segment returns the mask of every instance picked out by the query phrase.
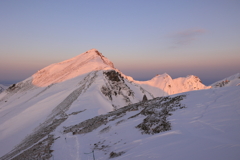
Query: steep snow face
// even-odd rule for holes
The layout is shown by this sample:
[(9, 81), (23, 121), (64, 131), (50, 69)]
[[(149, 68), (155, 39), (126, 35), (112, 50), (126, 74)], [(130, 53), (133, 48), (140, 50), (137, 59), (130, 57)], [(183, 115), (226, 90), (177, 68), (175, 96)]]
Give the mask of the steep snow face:
[(71, 59), (64, 61), (59, 63), (53, 64), (45, 68), (40, 70), (32, 76), (33, 78), (32, 83), (37, 86), (39, 87), (43, 87), (48, 86), (55, 83), (59, 83), (78, 76), (89, 72), (98, 70), (107, 69), (112, 69), (114, 68), (113, 63), (103, 56), (100, 52), (95, 49), (92, 49)]
[(174, 79), (171, 78), (168, 74), (164, 73), (165, 74), (155, 76), (154, 78), (148, 81), (134, 81), (139, 84), (144, 88), (148, 88), (150, 86), (156, 87), (162, 90), (168, 94), (170, 95), (179, 93), (184, 92), (190, 91), (204, 89), (208, 89), (212, 87), (204, 86), (206, 85), (202, 84), (200, 79), (196, 76), (191, 75), (186, 77), (182, 77)]
[(240, 84), (240, 73), (238, 73), (236, 74), (231, 76), (216, 82), (211, 85), (213, 88), (223, 87), (228, 86), (226, 87), (231, 86), (239, 86)]

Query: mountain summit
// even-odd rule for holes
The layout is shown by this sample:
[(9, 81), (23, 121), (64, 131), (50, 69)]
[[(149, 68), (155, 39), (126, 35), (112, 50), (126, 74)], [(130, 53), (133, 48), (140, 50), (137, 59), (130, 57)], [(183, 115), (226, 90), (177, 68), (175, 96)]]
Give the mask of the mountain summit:
[(66, 80), (71, 79), (80, 75), (93, 71), (107, 69), (113, 69), (114, 67), (113, 63), (101, 54), (98, 50), (94, 49), (92, 49), (88, 51), (75, 57), (65, 61), (53, 64), (44, 68), (40, 70), (32, 76), (33, 78), (32, 83), (37, 86), (42, 87), (50, 85), (54, 83), (57, 83), (62, 82)]

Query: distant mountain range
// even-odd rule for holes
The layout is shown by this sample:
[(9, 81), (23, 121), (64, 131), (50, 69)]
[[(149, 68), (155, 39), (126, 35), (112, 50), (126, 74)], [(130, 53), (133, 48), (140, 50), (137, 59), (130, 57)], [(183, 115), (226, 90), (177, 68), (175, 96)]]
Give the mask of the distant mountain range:
[[(174, 135), (173, 138), (181, 138), (175, 136), (183, 134), (184, 140), (171, 148), (175, 150), (178, 146), (185, 154), (185, 151), (181, 146), (193, 140), (198, 136), (200, 137), (193, 146), (197, 150), (201, 149), (196, 145), (201, 142), (206, 139), (198, 128), (199, 132), (194, 139), (193, 133), (197, 126), (201, 126), (208, 127), (204, 124), (199, 124), (201, 120), (210, 125), (218, 125), (219, 117), (216, 118), (217, 122), (205, 122), (212, 119), (207, 114), (214, 115), (214, 111), (208, 112), (206, 111), (219, 105), (230, 105), (235, 104), (236, 98), (239, 94), (239, 87), (235, 87), (231, 89), (223, 88), (224, 96), (211, 88), (218, 87), (222, 81), (217, 82), (210, 86), (203, 85), (198, 77), (192, 75), (173, 79), (167, 74), (158, 75), (148, 81), (137, 81), (115, 68), (113, 63), (105, 57), (97, 49), (92, 49), (71, 59), (45, 67), (27, 79), (11, 86), (0, 94), (0, 155), (1, 159), (50, 159), (54, 157), (57, 159), (86, 159), (87, 154), (84, 152), (94, 152), (99, 159), (117, 158), (122, 159), (158, 159), (162, 158), (163, 151), (159, 151), (164, 145), (168, 145), (171, 139), (170, 136), (167, 141), (162, 140), (161, 136)], [(239, 74), (226, 80), (230, 82), (221, 86), (236, 86), (239, 78)], [(227, 117), (232, 115), (223, 113), (225, 108), (221, 111), (215, 110), (219, 114)], [(227, 93), (235, 95), (223, 103), (222, 99), (226, 100)], [(216, 126), (212, 129), (216, 133), (223, 128)], [(170, 117), (178, 113), (177, 121)], [(233, 122), (235, 124), (239, 122), (239, 118)], [(225, 138), (224, 135), (220, 134), (219, 138)], [(211, 147), (216, 146), (215, 143), (211, 143)], [(181, 129), (180, 130), (179, 126), (187, 127)], [(234, 134), (233, 131), (226, 135)], [(226, 140), (231, 146), (230, 140)], [(220, 142), (216, 145), (223, 145)], [(233, 135), (231, 140), (235, 140)], [(229, 122), (234, 121), (230, 118)], [(159, 145), (153, 143), (156, 141)], [(188, 119), (184, 119), (185, 115)], [(186, 136), (190, 136), (189, 140)], [(191, 149), (190, 145), (187, 149)]]

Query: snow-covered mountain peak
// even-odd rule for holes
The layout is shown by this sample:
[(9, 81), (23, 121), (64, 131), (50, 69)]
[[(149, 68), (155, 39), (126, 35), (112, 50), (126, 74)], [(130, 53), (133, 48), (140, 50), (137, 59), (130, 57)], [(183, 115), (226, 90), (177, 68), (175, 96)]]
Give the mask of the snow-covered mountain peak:
[(94, 49), (92, 49), (88, 51), (70, 59), (62, 62), (56, 63), (46, 67), (41, 70), (40, 70), (32, 76), (33, 78), (32, 82), (34, 85), (42, 87), (50, 85), (54, 83), (57, 83), (62, 82), (66, 80), (71, 79), (80, 75), (88, 73), (93, 71), (107, 69), (113, 69), (114, 67), (113, 63), (101, 54), (98, 50)]
[(113, 63), (109, 60), (100, 52), (96, 49), (91, 49), (86, 52), (84, 53), (90, 55), (99, 56), (105, 64), (106, 64), (112, 67), (113, 68), (115, 68)]
[(162, 90), (168, 94), (170, 95), (173, 94), (195, 90), (205, 89), (212, 88), (207, 86), (203, 85), (199, 77), (192, 75), (190, 75), (186, 77), (181, 77), (174, 79), (172, 79), (167, 73), (163, 73), (165, 74), (157, 75), (153, 78), (151, 80), (147, 81), (139, 82), (141, 81), (136, 81), (136, 83), (142, 84), (143, 89), (144, 88), (148, 86), (156, 87)]

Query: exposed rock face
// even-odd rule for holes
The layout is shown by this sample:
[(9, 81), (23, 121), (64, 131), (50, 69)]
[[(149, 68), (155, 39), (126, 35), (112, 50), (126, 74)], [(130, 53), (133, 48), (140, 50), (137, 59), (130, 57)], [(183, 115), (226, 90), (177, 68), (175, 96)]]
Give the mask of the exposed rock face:
[(215, 85), (214, 87), (222, 87), (229, 83), (231, 81), (228, 80), (224, 80), (226, 81), (222, 81)]
[(123, 78), (119, 73), (114, 70), (109, 70), (111, 71), (105, 72), (104, 73), (108, 78), (109, 80), (119, 82), (121, 80), (123, 80)]
[(167, 119), (167, 117), (172, 115), (171, 111), (172, 112), (178, 109), (182, 109), (186, 107), (179, 102), (186, 96), (182, 95), (181, 96), (177, 96), (173, 98), (167, 97), (162, 97), (160, 101), (161, 105), (159, 106), (155, 104), (148, 106), (142, 110), (139, 114), (147, 116), (147, 117), (143, 120), (144, 121), (135, 127), (140, 129), (142, 134), (154, 134), (166, 131), (171, 130), (171, 124)]
[(104, 84), (101, 88), (101, 92), (113, 103), (112, 106), (116, 109), (120, 107), (117, 103), (115, 105), (114, 99), (115, 99), (120, 96), (123, 98), (127, 106), (128, 103), (129, 104), (133, 103), (131, 101), (134, 97), (134, 93), (130, 88), (125, 82), (123, 76), (122, 78), (121, 74), (114, 70), (107, 70), (109, 71), (104, 71), (103, 74), (104, 74), (106, 79), (105, 80), (105, 86)]
[(117, 152), (119, 153), (113, 152), (110, 153), (110, 157), (108, 158), (113, 158), (118, 157), (125, 153), (124, 151), (121, 152)]
[(142, 101), (144, 102), (148, 100), (145, 94), (143, 97), (143, 100)]

